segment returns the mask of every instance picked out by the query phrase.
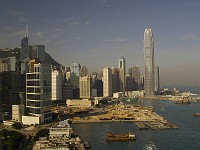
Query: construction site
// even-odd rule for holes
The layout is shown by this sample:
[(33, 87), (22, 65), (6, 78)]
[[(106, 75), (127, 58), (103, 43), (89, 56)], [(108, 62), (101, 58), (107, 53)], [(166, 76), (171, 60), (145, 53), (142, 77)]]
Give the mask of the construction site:
[(80, 117), (76, 117), (72, 118), (72, 123), (79, 123), (106, 122), (112, 122), (123, 121), (136, 122), (136, 124), (140, 130), (149, 129), (170, 129), (179, 128), (175, 125), (174, 125), (166, 120), (165, 119), (154, 112), (153, 107), (149, 106), (150, 107), (145, 107), (138, 105), (129, 105), (121, 103), (119, 104), (114, 105), (116, 106), (108, 106), (105, 108), (98, 110), (95, 111), (100, 113), (95, 113), (95, 115), (91, 115), (94, 113), (88, 113), (90, 114)]

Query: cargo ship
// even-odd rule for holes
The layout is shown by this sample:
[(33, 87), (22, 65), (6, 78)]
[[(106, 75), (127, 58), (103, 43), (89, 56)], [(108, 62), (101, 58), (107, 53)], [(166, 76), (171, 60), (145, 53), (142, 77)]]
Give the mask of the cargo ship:
[(106, 140), (110, 141), (125, 140), (135, 140), (136, 139), (135, 134), (136, 133), (130, 133), (130, 132), (127, 134), (114, 134), (110, 132), (106, 135)]

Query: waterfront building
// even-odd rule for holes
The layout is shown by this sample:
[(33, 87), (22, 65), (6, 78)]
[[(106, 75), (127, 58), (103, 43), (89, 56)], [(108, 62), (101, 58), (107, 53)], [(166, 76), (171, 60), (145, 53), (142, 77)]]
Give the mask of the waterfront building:
[(126, 84), (125, 80), (126, 70), (126, 65), (125, 58), (123, 56), (122, 54), (118, 62), (118, 68), (119, 74), (118, 87), (118, 91), (120, 91), (124, 93), (125, 91)]
[(144, 71), (145, 75), (144, 80), (144, 85), (145, 95), (149, 96), (153, 96), (155, 94), (154, 89), (155, 91), (155, 85), (154, 87), (155, 82), (154, 77), (154, 46), (153, 33), (151, 29), (149, 28), (147, 29), (145, 29), (144, 36)]
[(51, 92), (52, 90), (51, 95), (52, 93), (51, 98), (51, 100), (57, 102), (61, 100), (62, 100), (62, 75), (61, 71), (57, 70), (52, 70), (51, 75)]
[(22, 115), (26, 114), (25, 113), (25, 105), (12, 105), (12, 120), (18, 122), (22, 122)]
[(29, 116), (35, 116), (37, 120), (38, 117), (40, 122), (41, 123), (46, 123), (50, 121), (52, 117), (51, 110), (51, 67), (47, 65), (43, 64), (34, 64), (34, 72), (26, 73), (26, 111)]
[(49, 140), (52, 141), (60, 141), (61, 139), (63, 140), (67, 140), (71, 137), (72, 131), (72, 127), (71, 129), (70, 125), (67, 120), (66, 120), (59, 122), (59, 125), (51, 127), (50, 129), (49, 127)]
[(156, 64), (154, 69), (155, 81), (155, 91), (158, 92), (159, 92), (160, 88), (160, 81), (159, 72), (159, 68)]
[(92, 80), (90, 76), (82, 76), (84, 77), (80, 77), (79, 83), (80, 91), (80, 98), (84, 99), (88, 99), (92, 97)]
[(111, 97), (112, 95), (112, 70), (110, 68), (106, 67), (103, 69), (103, 96), (107, 97)]
[(31, 46), (31, 58), (33, 59), (38, 58), (41, 60), (39, 61), (45, 62), (45, 46), (43, 45), (35, 45)]
[(25, 60), (25, 59), (29, 57), (29, 50), (28, 35), (28, 26), (26, 26), (25, 36), (21, 41), (21, 45), (20, 60), (21, 62)]

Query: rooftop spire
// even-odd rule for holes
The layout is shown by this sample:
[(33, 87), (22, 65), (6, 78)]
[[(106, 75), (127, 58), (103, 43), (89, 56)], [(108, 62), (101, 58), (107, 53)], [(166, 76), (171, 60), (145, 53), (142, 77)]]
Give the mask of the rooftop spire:
[(25, 36), (26, 37), (28, 37), (28, 25), (26, 25)]

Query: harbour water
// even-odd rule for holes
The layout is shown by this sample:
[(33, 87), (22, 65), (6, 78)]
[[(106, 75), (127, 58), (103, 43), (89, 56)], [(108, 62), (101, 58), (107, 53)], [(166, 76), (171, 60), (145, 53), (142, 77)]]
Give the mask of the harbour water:
[[(200, 149), (199, 139), (200, 135), (200, 117), (194, 117), (193, 114), (200, 111), (200, 103), (192, 103), (188, 105), (183, 105), (175, 104), (175, 102), (169, 101), (165, 101), (153, 100), (151, 102), (154, 107), (156, 112), (172, 123), (179, 126), (179, 129), (155, 130), (138, 130), (138, 127), (132, 122), (124, 122), (102, 123), (96, 123), (74, 124), (72, 126), (74, 131), (80, 135), (82, 140), (88, 141), (92, 145), (91, 149), (96, 150), (118, 150), (123, 149), (130, 150), (134, 149), (141, 150), (178, 150), (182, 149), (187, 150), (195, 150)], [(106, 141), (106, 134), (110, 131), (117, 133), (127, 133), (130, 131), (136, 133), (136, 141)], [(147, 101), (145, 100), (140, 102), (145, 105)], [(139, 103), (138, 101), (133, 103)]]

